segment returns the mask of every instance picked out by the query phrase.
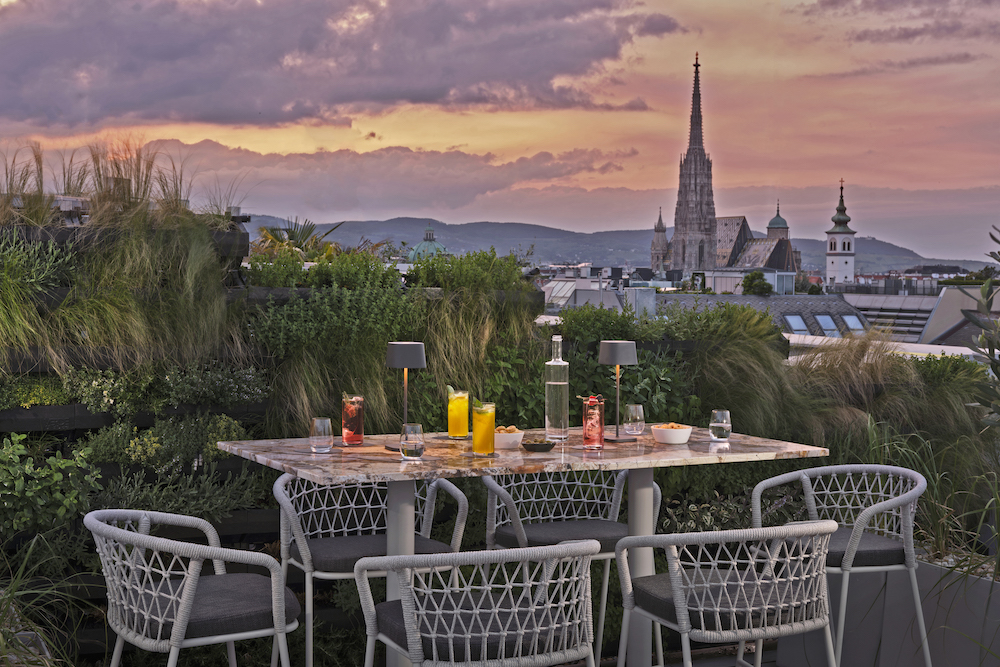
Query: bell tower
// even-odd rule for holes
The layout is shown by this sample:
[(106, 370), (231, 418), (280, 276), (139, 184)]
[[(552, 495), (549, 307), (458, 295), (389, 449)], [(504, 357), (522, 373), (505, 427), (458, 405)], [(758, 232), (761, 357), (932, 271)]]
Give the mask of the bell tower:
[(848, 227), (848, 223), (852, 220), (846, 213), (846, 207), (844, 201), (844, 180), (840, 179), (840, 202), (836, 209), (836, 213), (831, 219), (835, 226), (826, 232), (827, 236), (826, 265), (827, 285), (831, 286), (835, 283), (853, 283), (855, 270), (855, 251), (854, 236), (856, 232)]

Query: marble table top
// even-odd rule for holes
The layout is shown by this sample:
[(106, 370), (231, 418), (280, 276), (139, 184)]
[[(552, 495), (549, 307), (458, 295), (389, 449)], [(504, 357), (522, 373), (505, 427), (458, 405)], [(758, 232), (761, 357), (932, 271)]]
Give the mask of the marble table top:
[[(545, 453), (533, 453), (522, 449), (498, 449), (492, 458), (478, 458), (471, 455), (471, 440), (448, 440), (445, 433), (426, 434), (426, 450), (420, 462), (403, 462), (398, 452), (385, 450), (386, 442), (398, 443), (399, 435), (364, 435), (364, 445), (342, 446), (338, 437), (332, 452), (317, 455), (310, 451), (308, 438), (218, 442), (218, 447), (224, 451), (320, 484), (446, 478), (595, 469), (620, 470), (828, 456), (828, 449), (732, 433), (729, 452), (714, 451), (707, 429), (695, 428), (687, 445), (670, 445), (655, 443), (648, 426), (637, 442), (619, 443), (605, 442), (603, 451), (585, 450), (582, 446), (582, 428), (571, 429), (569, 440)], [(544, 430), (538, 429), (525, 431), (525, 439), (544, 437)]]

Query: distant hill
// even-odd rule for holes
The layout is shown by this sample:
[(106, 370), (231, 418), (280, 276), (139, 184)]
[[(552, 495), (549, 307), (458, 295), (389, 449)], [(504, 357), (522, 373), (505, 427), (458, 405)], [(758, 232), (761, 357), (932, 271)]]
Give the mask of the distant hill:
[[(420, 242), (428, 225), (432, 226), (436, 240), (443, 244), (449, 252), (457, 254), (494, 247), (498, 253), (524, 252), (533, 247), (532, 261), (539, 264), (589, 262), (596, 266), (649, 266), (653, 229), (582, 233), (523, 223), (478, 222), (450, 224), (431, 219), (402, 217), (383, 221), (346, 221), (327, 238), (346, 246), (355, 246), (363, 239), (374, 241), (387, 241), (397, 246), (403, 243), (410, 247)], [(981, 259), (957, 259), (923, 258), (913, 251), (870, 237), (856, 237), (856, 269), (861, 272), (900, 270), (923, 264), (955, 264), (977, 271), (988, 263)], [(803, 267), (807, 270), (822, 270), (825, 265), (825, 241), (816, 239), (792, 239), (793, 246), (801, 251)], [(253, 215), (251, 225), (252, 236), (260, 226), (283, 226), (285, 219), (262, 215)], [(330, 229), (332, 224), (317, 225), (320, 234)], [(673, 228), (667, 228), (668, 239), (672, 236)], [(766, 235), (761, 232), (754, 232), (758, 238)]]

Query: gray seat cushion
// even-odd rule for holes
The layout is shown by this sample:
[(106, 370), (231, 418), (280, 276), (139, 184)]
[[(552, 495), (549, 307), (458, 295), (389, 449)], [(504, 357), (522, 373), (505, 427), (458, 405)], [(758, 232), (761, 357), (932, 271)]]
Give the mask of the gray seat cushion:
[[(461, 604), (462, 608), (469, 611), (459, 611), (456, 616), (441, 616), (442, 628), (437, 630), (437, 634), (445, 634), (444, 627), (450, 627), (455, 637), (439, 636), (422, 636), (422, 648), (426, 659), (433, 660), (433, 648), (436, 643), (439, 660), (456, 662), (477, 661), (481, 659), (484, 635), (486, 639), (486, 659), (497, 659), (500, 655), (501, 641), (504, 646), (504, 654), (507, 658), (519, 654), (527, 654), (538, 632), (538, 644), (544, 646), (551, 629), (544, 625), (544, 617), (535, 616), (525, 608), (515, 610), (509, 599), (506, 603), (498, 605), (501, 609), (495, 617), (491, 617), (489, 611), (471, 611), (471, 604)], [(408, 647), (401, 602), (394, 600), (375, 605), (379, 631), (401, 647)], [(439, 596), (435, 606), (440, 609), (454, 609), (454, 604)], [(515, 629), (519, 626), (525, 631), (520, 637)], [(466, 658), (466, 643), (468, 639), (470, 656)], [(553, 635), (558, 637), (559, 631), (558, 627), (551, 630)], [(501, 628), (507, 628), (507, 636), (500, 635)], [(424, 627), (422, 631), (432, 635), (428, 628)]]
[[(592, 539), (600, 541), (602, 552), (614, 552), (617, 542), (628, 535), (628, 526), (622, 523), (596, 519), (584, 519), (539, 523), (523, 524), (529, 546), (547, 546), (557, 544), (562, 541)], [(513, 526), (508, 524), (497, 528), (495, 538), (497, 544), (506, 548), (519, 547)]]
[[(354, 535), (337, 537), (308, 539), (308, 545), (312, 556), (314, 570), (326, 572), (353, 572), (356, 562), (363, 557), (387, 555), (387, 539), (385, 533), (375, 535)], [(415, 534), (414, 552), (418, 554), (451, 553), (450, 545)], [(301, 563), (297, 546), (293, 544), (290, 555)]]
[[(219, 575), (202, 575), (199, 580), (185, 639), (255, 631), (273, 627), (271, 588), (271, 579), (263, 575), (248, 573), (234, 573)], [(144, 607), (149, 608), (162, 615), (162, 638), (168, 637), (173, 625), (173, 615), (164, 598), (146, 592)], [(283, 592), (286, 624), (292, 624), (300, 614), (301, 608), (294, 594), (286, 587)], [(177, 579), (161, 584), (165, 590), (178, 592), (184, 580)], [(161, 624), (154, 619), (149, 624), (149, 636), (154, 638)]]
[[(860, 543), (854, 559), (853, 566), (881, 566), (901, 564), (905, 563), (905, 555), (903, 543), (899, 540), (867, 532), (862, 533)], [(830, 539), (829, 553), (826, 564), (830, 567), (841, 567), (850, 539), (852, 531), (852, 527), (840, 526)]]
[[(748, 600), (738, 583), (717, 583), (696, 594), (707, 599), (718, 600), (718, 618), (713, 611), (700, 613), (694, 610), (689, 612), (691, 625), (694, 630), (711, 631), (728, 630), (748, 626), (748, 614), (753, 614), (753, 626), (759, 626), (763, 611), (751, 608), (764, 606), (765, 601), (776, 601), (780, 593), (787, 598), (786, 590), (792, 583), (786, 581), (762, 582), (759, 587), (749, 588), (753, 596)], [(636, 606), (673, 624), (677, 624), (677, 613), (669, 576), (664, 573), (632, 579), (632, 584)], [(804, 613), (800, 605), (783, 608), (781, 622), (791, 622), (793, 612), (798, 619), (802, 619)], [(768, 610), (771, 625), (778, 623), (777, 610)], [(698, 607), (698, 599), (693, 592), (689, 601), (690, 606)], [(812, 617), (819, 609), (806, 610), (806, 617)]]

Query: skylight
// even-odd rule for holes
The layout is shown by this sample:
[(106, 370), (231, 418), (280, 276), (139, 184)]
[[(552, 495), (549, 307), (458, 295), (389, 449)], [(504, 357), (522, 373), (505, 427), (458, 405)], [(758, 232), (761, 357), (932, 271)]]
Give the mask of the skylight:
[(802, 335), (809, 335), (810, 333), (802, 317), (796, 314), (785, 314), (784, 318), (792, 333)]
[(830, 315), (815, 315), (815, 319), (822, 329), (827, 337), (840, 338), (841, 334), (834, 321)]
[(864, 332), (864, 327), (861, 322), (860, 318), (855, 315), (842, 315), (842, 319), (848, 328), (852, 333), (860, 333)]

